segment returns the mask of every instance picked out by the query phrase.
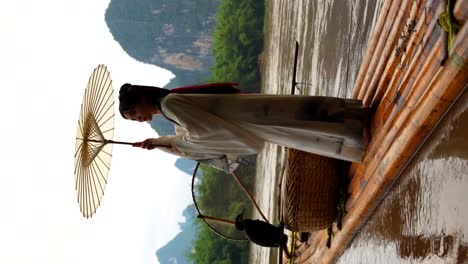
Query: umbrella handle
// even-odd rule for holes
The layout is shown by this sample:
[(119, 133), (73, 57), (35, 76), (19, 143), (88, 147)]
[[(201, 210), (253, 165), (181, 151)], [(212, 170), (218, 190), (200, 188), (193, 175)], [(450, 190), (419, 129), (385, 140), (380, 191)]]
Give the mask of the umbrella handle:
[[(108, 143), (117, 144), (128, 145), (132, 145), (136, 143), (128, 142), (116, 141), (110, 140), (106, 140), (106, 144)], [(156, 144), (153, 146), (160, 147), (170, 148), (173, 146), (169, 145), (160, 144)]]

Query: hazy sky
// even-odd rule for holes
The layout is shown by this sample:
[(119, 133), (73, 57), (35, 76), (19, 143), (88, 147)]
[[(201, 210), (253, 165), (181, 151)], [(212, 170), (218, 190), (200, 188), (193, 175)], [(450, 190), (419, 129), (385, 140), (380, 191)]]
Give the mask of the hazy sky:
[[(104, 21), (104, 14), (109, 0), (60, 1), (56, 0), (31, 1), (21, 0), (0, 0), (0, 37), (1, 96), (0, 110), (2, 114), (0, 134), (3, 142), (0, 148), (0, 207), (2, 211), (0, 219), (0, 263), (100, 263), (156, 263), (154, 252), (176, 235), (179, 230), (178, 223), (183, 220), (181, 213), (191, 200), (189, 176), (177, 170), (173, 165), (176, 158), (156, 150), (150, 151), (120, 145), (114, 146), (112, 163), (105, 194), (96, 215), (89, 219), (82, 218), (76, 198), (74, 176), (74, 152), (77, 121), (84, 90), (92, 70), (99, 64), (106, 64), (112, 76), (115, 92), (125, 82), (163, 86), (173, 77), (170, 73), (154, 66), (140, 63), (129, 57), (113, 39)], [(138, 141), (158, 135), (148, 125), (124, 120), (117, 114), (115, 122), (115, 140), (128, 141)]]

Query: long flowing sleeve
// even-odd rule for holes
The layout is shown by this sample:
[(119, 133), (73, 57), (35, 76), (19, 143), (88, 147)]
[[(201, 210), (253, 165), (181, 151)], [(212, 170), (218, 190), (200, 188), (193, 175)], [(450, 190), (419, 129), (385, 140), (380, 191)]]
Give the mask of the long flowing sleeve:
[(264, 140), (226, 120), (214, 114), (209, 111), (210, 107), (216, 107), (207, 105), (203, 107), (194, 103), (190, 98), (179, 95), (169, 95), (161, 102), (162, 110), (167, 116), (180, 125), (180, 129), (185, 130), (179, 133), (180, 137), (172, 143), (181, 153), (186, 154), (190, 157), (190, 153), (196, 153), (198, 157), (204, 155), (208, 158), (215, 158), (219, 156), (227, 154), (240, 155), (248, 155), (255, 154), (261, 151), (264, 145)]
[(158, 144), (168, 145), (172, 146), (171, 148), (161, 147), (157, 147), (158, 149), (170, 154), (175, 155), (180, 157), (197, 161), (211, 166), (217, 169), (222, 170), (229, 173), (236, 169), (239, 165), (245, 159), (241, 156), (223, 155), (216, 154), (214, 155), (199, 153), (182, 153), (175, 147), (175, 143), (181, 139), (185, 135), (186, 131), (180, 127), (176, 125), (176, 135), (162, 136), (158, 138), (153, 138), (151, 143)]

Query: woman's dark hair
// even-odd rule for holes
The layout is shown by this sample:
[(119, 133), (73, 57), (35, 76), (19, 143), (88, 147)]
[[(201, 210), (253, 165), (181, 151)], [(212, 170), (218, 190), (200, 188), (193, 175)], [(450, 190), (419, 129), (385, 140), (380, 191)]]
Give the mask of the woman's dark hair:
[(124, 113), (133, 109), (137, 105), (141, 103), (145, 102), (156, 105), (161, 110), (161, 100), (171, 92), (169, 90), (157, 87), (150, 86), (132, 85), (127, 83), (122, 85), (119, 92), (119, 102), (120, 100), (119, 109), (120, 113), (125, 119)]
[(175, 88), (171, 90), (151, 86), (133, 85), (127, 83), (122, 85), (119, 92), (119, 110), (123, 118), (125, 118), (124, 113), (133, 109), (137, 105), (144, 102), (156, 105), (164, 116), (171, 121), (174, 122), (163, 113), (161, 107), (161, 102), (164, 97), (170, 93), (187, 94), (232, 94), (239, 93), (240, 90), (232, 86), (238, 83), (215, 83), (198, 85)]

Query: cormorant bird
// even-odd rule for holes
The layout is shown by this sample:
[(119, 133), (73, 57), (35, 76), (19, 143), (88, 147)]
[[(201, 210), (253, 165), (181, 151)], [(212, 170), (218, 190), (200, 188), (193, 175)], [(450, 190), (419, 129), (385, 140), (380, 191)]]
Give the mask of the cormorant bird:
[(235, 221), (235, 225), (236, 229), (240, 231), (244, 231), (250, 241), (258, 245), (265, 247), (280, 247), (285, 253), (288, 258), (291, 258), (291, 255), (288, 251), (287, 247), (287, 243), (288, 237), (283, 232), (283, 228), (280, 226), (276, 226), (266, 222), (259, 220), (244, 219), (243, 216), (245, 210), (237, 216)]

